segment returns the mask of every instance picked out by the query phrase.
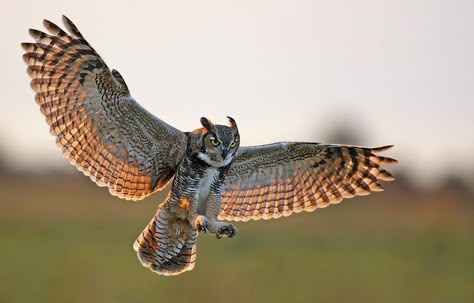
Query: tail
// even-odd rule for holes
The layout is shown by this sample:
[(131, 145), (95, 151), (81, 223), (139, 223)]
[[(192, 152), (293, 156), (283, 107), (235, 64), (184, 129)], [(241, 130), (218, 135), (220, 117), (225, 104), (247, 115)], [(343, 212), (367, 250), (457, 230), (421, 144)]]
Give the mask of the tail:
[(192, 227), (188, 221), (177, 217), (168, 210), (166, 204), (162, 204), (154, 217), (135, 242), (133, 247), (137, 254), (143, 266), (148, 267), (153, 271), (159, 274), (166, 275), (176, 275), (194, 268), (196, 257), (196, 242), (198, 233)]

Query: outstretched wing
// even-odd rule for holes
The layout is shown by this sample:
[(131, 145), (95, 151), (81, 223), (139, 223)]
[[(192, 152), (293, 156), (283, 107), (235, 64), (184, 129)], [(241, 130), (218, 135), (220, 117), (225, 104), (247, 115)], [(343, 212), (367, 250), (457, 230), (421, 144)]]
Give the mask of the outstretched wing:
[(397, 163), (394, 159), (379, 156), (375, 154), (391, 147), (367, 148), (348, 146), (328, 145), (313, 143), (282, 142), (263, 146), (242, 147), (227, 174), (223, 190), (219, 218), (223, 220), (245, 221), (250, 220), (277, 218), (304, 211), (310, 211), (327, 206), (331, 203), (338, 203), (344, 198), (349, 198), (359, 195), (366, 195), (373, 191), (383, 191), (379, 180), (388, 181), (394, 180), (392, 175), (379, 166)]
[(107, 186), (112, 194), (126, 199), (139, 200), (165, 186), (173, 176), (186, 148), (186, 138), (185, 134), (162, 121), (143, 108), (131, 97), (125, 82), (119, 73), (114, 70), (110, 71), (106, 64), (84, 38), (76, 27), (67, 17), (63, 16), (63, 21), (69, 34), (50, 21), (44, 20), (44, 25), (49, 33), (31, 29), (30, 34), (37, 42), (21, 44), (26, 51), (23, 57), (28, 66), (28, 74), (32, 77), (31, 86), (36, 93), (35, 98), (58, 144), (62, 149), (64, 154), (76, 167), (100, 186)]

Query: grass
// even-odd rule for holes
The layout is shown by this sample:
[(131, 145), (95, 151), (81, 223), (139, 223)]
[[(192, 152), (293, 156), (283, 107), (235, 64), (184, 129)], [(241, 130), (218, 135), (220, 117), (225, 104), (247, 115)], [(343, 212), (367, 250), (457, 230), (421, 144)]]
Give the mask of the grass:
[(464, 197), (448, 191), (427, 193), (409, 193), (389, 185), (384, 193), (346, 201), (339, 205), (278, 220), (237, 223), (239, 233), (236, 238), (218, 240), (207, 235), (200, 235), (197, 264), (193, 271), (174, 277), (161, 277), (141, 266), (132, 248), (132, 243), (151, 218), (164, 195), (158, 194), (139, 203), (122, 201), (109, 195), (106, 190), (97, 188), (84, 178), (64, 178), (18, 179), (1, 182), (0, 219), (0, 302), (175, 302), (293, 302), (474, 302), (474, 209), (471, 197)]

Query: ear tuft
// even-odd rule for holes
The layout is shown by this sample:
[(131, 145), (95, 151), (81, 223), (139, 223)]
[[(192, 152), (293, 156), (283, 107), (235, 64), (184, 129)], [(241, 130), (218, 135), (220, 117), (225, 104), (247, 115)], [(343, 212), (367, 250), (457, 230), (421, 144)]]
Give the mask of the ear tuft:
[(214, 129), (214, 124), (208, 119), (205, 117), (201, 117), (200, 121), (202, 126), (208, 130), (210, 132), (212, 132), (213, 127)]
[(229, 121), (229, 126), (232, 128), (237, 129), (237, 125), (235, 121), (232, 117), (228, 116), (227, 117)]

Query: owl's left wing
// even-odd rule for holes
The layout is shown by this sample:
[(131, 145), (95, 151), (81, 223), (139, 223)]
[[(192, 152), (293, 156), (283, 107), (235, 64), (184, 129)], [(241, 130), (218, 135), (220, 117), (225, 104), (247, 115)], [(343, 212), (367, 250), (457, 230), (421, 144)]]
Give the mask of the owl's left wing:
[(375, 154), (393, 146), (373, 148), (293, 142), (281, 142), (261, 146), (241, 147), (236, 158), (227, 173), (223, 190), (219, 219), (224, 220), (246, 221), (251, 220), (277, 218), (304, 211), (312, 211), (339, 202), (344, 198), (349, 198), (359, 195), (366, 195), (373, 191), (383, 191), (380, 180), (387, 181), (393, 180), (392, 175), (379, 166), (398, 163), (395, 159), (379, 156)]

